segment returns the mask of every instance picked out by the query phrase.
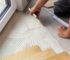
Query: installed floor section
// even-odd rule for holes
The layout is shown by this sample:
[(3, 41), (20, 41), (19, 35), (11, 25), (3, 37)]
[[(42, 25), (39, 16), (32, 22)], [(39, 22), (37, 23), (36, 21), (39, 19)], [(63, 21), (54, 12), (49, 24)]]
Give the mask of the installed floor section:
[[(21, 12), (16, 11), (14, 15), (13, 16), (4, 29), (0, 34), (0, 57), (9, 55), (17, 52), (22, 50), (26, 48), (32, 47), (32, 45), (36, 45), (40, 46), (42, 50), (44, 50), (48, 48), (53, 48), (56, 53), (59, 53), (63, 51), (68, 51), (69, 52), (70, 51), (69, 46), (70, 48), (70, 40), (63, 39), (58, 36), (57, 33), (57, 28), (60, 24), (55, 21), (46, 15), (44, 17), (44, 14), (40, 15), (42, 16), (40, 19), (40, 21), (37, 19), (31, 16), (27, 15), (26, 15)], [(41, 20), (42, 23), (40, 23)], [(43, 26), (44, 23), (45, 26)]]

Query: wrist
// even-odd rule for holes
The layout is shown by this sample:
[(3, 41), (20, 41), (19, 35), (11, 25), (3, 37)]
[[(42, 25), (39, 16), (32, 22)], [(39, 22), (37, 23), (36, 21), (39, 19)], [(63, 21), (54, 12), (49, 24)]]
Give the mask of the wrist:
[(42, 9), (39, 7), (35, 6), (30, 9), (33, 11), (40, 11)]

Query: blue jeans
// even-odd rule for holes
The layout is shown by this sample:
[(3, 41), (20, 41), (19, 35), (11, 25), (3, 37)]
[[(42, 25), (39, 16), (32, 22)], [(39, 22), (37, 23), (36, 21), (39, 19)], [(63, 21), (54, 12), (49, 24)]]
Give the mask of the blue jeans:
[(54, 12), (57, 16), (62, 17), (62, 16), (67, 17), (69, 17), (70, 15), (70, 0), (66, 1), (68, 0), (60, 0), (54, 3)]

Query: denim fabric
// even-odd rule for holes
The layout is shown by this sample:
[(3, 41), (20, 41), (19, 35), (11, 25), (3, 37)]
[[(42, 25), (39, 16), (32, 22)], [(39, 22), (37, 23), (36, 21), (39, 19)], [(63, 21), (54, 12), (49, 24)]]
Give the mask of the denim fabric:
[(58, 16), (70, 16), (70, 0), (58, 0), (58, 1), (54, 3), (54, 13)]

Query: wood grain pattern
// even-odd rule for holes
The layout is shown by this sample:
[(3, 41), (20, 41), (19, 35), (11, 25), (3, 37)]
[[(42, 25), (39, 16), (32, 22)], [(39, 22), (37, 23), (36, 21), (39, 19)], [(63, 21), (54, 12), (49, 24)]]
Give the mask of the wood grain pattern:
[(26, 49), (26, 50), (12, 55), (4, 58), (1, 60), (44, 60), (49, 58), (55, 55), (56, 53), (51, 49), (50, 48), (45, 51), (41, 51), (39, 47), (36, 46), (29, 49)]
[(42, 51), (41, 50), (38, 46), (34, 46), (31, 48), (25, 49), (25, 50), (12, 55), (2, 58), (2, 60), (24, 60), (24, 58), (28, 58), (33, 55)]
[[(45, 60), (57, 54), (53, 51), (54, 50), (50, 48), (46, 50), (35, 55), (31, 56), (29, 60)], [(28, 59), (27, 58), (27, 60), (28, 60)]]
[(57, 55), (51, 58), (47, 59), (48, 60), (70, 60), (70, 57), (68, 53), (67, 52), (63, 52), (63, 53)]

